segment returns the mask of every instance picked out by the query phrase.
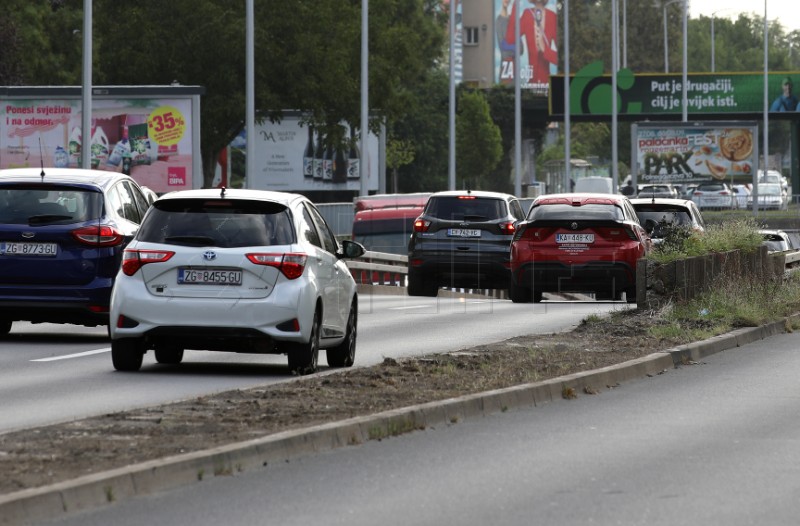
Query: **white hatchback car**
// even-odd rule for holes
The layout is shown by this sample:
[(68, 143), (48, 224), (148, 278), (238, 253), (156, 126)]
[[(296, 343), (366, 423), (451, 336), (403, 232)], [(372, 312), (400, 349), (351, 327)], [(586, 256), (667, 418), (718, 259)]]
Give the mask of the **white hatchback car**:
[(157, 363), (180, 364), (185, 349), (288, 355), (288, 366), (294, 374), (308, 374), (317, 370), (319, 349), (325, 349), (329, 366), (352, 366), (355, 356), (358, 302), (355, 282), (343, 259), (360, 257), (365, 252), (363, 246), (347, 239), (339, 244), (317, 208), (304, 196), (287, 193), (223, 188), (179, 191), (166, 194), (151, 206), (135, 238), (124, 251), (122, 265), (113, 289), (111, 303), (112, 362), (116, 370), (139, 371), (146, 351), (153, 349)]
[(640, 222), (649, 234), (654, 245), (662, 243), (670, 228), (683, 228), (693, 232), (704, 232), (706, 228), (705, 222), (697, 206), (693, 201), (680, 199), (658, 198), (634, 198), (630, 200)]

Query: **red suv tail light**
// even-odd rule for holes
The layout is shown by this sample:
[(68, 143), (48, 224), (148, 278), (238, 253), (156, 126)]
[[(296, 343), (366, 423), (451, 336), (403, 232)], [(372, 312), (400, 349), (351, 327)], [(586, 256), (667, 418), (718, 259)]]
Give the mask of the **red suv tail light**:
[(291, 280), (299, 278), (303, 274), (307, 259), (307, 255), (303, 253), (287, 253), (283, 254), (269, 253), (253, 253), (245, 255), (253, 264), (275, 267), (287, 278)]
[(549, 237), (555, 232), (556, 228), (550, 227), (543, 227), (527, 226), (519, 231), (515, 238), (534, 242), (538, 242), (546, 240)]
[(175, 253), (171, 251), (139, 250), (130, 249), (123, 252), (122, 265), (121, 267), (124, 274), (128, 276), (132, 276), (143, 266), (150, 263), (164, 262), (170, 259)]
[(626, 226), (596, 228), (595, 233), (605, 239), (610, 241), (627, 240), (637, 240), (639, 239), (636, 233), (631, 226), (625, 225)]
[(414, 221), (413, 228), (415, 232), (427, 232), (432, 222), (419, 218)]
[(106, 247), (115, 246), (121, 244), (124, 238), (123, 234), (113, 227), (106, 225), (92, 225), (73, 230), (71, 234), (75, 240), (82, 244), (97, 247)]
[(631, 240), (635, 240), (639, 239), (636, 232), (634, 231), (633, 227), (627, 226), (623, 229), (627, 235)]

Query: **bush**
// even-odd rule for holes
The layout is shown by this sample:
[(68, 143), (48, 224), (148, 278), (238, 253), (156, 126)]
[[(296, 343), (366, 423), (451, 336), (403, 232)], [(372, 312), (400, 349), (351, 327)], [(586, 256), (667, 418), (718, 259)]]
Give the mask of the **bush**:
[(746, 217), (719, 224), (709, 225), (705, 232), (694, 232), (681, 227), (671, 227), (667, 225), (663, 226), (664, 240), (649, 254), (648, 258), (660, 263), (664, 263), (685, 258), (734, 250), (750, 251), (758, 249), (763, 241), (763, 236), (758, 232), (759, 227), (753, 218)]

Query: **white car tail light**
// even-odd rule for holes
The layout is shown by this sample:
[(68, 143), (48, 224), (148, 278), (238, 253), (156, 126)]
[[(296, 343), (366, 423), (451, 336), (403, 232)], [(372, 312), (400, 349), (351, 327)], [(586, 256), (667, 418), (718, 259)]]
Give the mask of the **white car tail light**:
[(290, 280), (298, 278), (303, 274), (307, 259), (307, 255), (303, 253), (287, 253), (283, 254), (275, 253), (250, 253), (245, 256), (254, 264), (274, 267), (278, 269)]
[(134, 275), (142, 266), (151, 263), (165, 262), (174, 256), (175, 252), (169, 251), (141, 250), (127, 249), (123, 253), (122, 266), (122, 270), (125, 275), (130, 276)]

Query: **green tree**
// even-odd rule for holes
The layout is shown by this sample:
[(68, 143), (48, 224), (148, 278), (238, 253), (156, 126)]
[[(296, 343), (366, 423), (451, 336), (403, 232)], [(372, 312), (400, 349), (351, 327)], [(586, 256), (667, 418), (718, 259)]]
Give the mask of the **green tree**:
[(4, 49), (0, 56), (0, 85), (16, 85), (21, 83), (23, 76), (21, 59), (22, 55), (19, 51), (21, 47), (20, 38), (17, 32), (17, 27), (12, 20), (8, 13), (0, 14), (0, 49)]
[[(176, 81), (183, 85), (197, 85), (206, 88), (201, 101), (201, 144), (205, 184), (211, 183), (216, 155), (242, 130), (245, 112), (245, 3), (226, 0), (140, 0), (136, 4), (97, 0), (93, 6), (93, 83), (99, 85), (168, 85)], [(287, 2), (283, 0), (255, 0), (255, 100), (257, 120), (280, 120), (285, 109), (299, 109), (307, 112), (306, 119), (335, 140), (345, 141), (339, 122), (360, 125), (361, 3), (350, 0), (327, 0), (323, 2)], [(445, 33), (437, 2), (430, 0), (370, 0), (370, 93), (371, 127), (375, 132), (383, 121), (391, 122), (406, 111), (415, 86), (438, 61)], [(80, 38), (75, 39), (71, 28), (80, 28), (83, 15), (81, 0), (42, 2), (10, 0), (19, 10), (13, 19), (26, 39), (21, 50), (27, 65), (20, 83), (36, 85), (79, 84), (81, 79)]]
[(459, 108), (456, 124), (456, 187), (489, 190), (497, 190), (502, 181), (493, 180), (489, 177), (502, 156), (502, 143), (500, 131), (491, 118), (488, 104), (484, 95), (481, 91), (464, 91), (459, 98)]
[(402, 166), (409, 164), (414, 160), (415, 154), (415, 148), (413, 142), (409, 140), (400, 139), (391, 136), (387, 142), (386, 153), (386, 164), (392, 174), (392, 192), (399, 192), (398, 177), (398, 169)]
[[(81, 78), (82, 34), (82, 11), (65, 7), (65, 0), (55, 0), (32, 2), (28, 0), (5, 0), (0, 18), (0, 84), (13, 86), (26, 84), (53, 85), (74, 85), (80, 83)], [(73, 4), (77, 5), (81, 2), (73, 0)]]
[(448, 188), (449, 146), (449, 79), (445, 72), (437, 67), (429, 71), (427, 76), (412, 90), (407, 111), (396, 119), (391, 126), (395, 137), (413, 141), (415, 148), (415, 159), (410, 163), (398, 168), (399, 181), (398, 186), (400, 192), (430, 192), (443, 190)]

